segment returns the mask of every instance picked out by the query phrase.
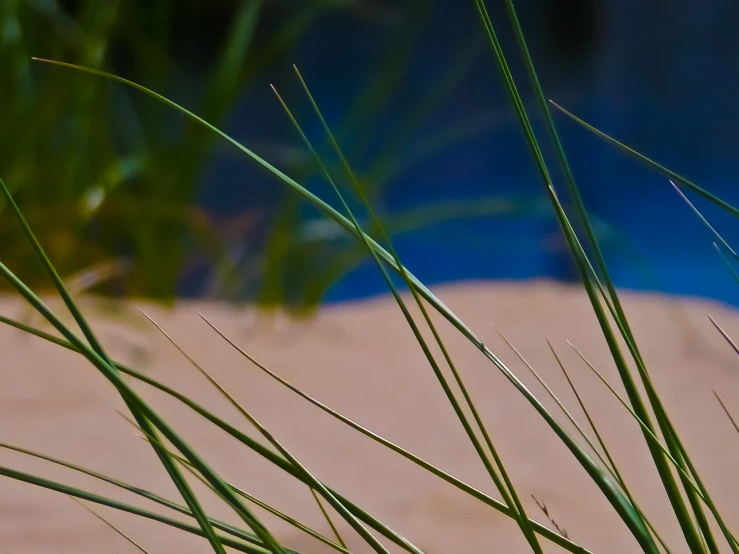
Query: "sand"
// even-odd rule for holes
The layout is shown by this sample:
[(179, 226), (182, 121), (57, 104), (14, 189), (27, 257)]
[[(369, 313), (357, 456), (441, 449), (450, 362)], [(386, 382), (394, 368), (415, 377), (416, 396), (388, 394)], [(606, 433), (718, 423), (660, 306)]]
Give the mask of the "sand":
[[(513, 553), (529, 551), (512, 521), (339, 423), (268, 378), (211, 332), (192, 309), (197, 308), (270, 368), (331, 407), (493, 496), (498, 496), (403, 319), (390, 297), (325, 308), (311, 321), (259, 320), (251, 310), (212, 303), (180, 303), (171, 309), (139, 303), (317, 476), (431, 553)], [(545, 342), (548, 337), (563, 358), (640, 504), (675, 553), (686, 552), (636, 424), (565, 343), (570, 339), (616, 386), (619, 380), (585, 295), (580, 290), (546, 282), (525, 283), (479, 283), (439, 287), (435, 291), (554, 410), (553, 404), (493, 329), (501, 330), (533, 365), (583, 424), (584, 419)], [(79, 356), (9, 328), (0, 328), (0, 440), (68, 460), (176, 499), (177, 495), (150, 449), (116, 410), (126, 410), (111, 385)], [(732, 408), (739, 400), (735, 355), (704, 316), (710, 314), (739, 338), (739, 314), (718, 303), (624, 292), (623, 299), (655, 383), (718, 506), (735, 521), (739, 510), (734, 478), (739, 452), (739, 439), (712, 394), (714, 388)], [(598, 554), (638, 552), (634, 540), (581, 468), (527, 402), (483, 356), (444, 323), (442, 332), (531, 517), (550, 525), (530, 495), (534, 495), (574, 540)], [(0, 477), (0, 553), (132, 553), (136, 549), (66, 496)], [(174, 400), (139, 383), (133, 385), (227, 479), (321, 531), (330, 534), (307, 488), (269, 464)], [(137, 316), (123, 322), (101, 315), (97, 299), (83, 301), (112, 355), (193, 398), (256, 438), (258, 434), (161, 335)], [(98, 510), (152, 553), (210, 552), (205, 540), (103, 507)], [(44, 462), (0, 449), (0, 464), (149, 506), (130, 494)], [(328, 549), (282, 522), (264, 514), (264, 522), (287, 545), (305, 552), (325, 553)], [(236, 523), (229, 509), (198, 485), (210, 514)], [(342, 521), (339, 525), (353, 552), (370, 551)], [(19, 300), (1, 298), (1, 313), (13, 316), (25, 313)], [(544, 539), (545, 552), (562, 551)]]

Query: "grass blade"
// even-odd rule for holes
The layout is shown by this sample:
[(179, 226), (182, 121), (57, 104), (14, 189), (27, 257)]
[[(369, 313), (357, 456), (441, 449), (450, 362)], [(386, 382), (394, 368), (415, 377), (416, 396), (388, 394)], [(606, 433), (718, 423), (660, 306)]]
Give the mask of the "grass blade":
[(316, 493), (314, 489), (310, 488), (310, 491), (324, 518), (326, 520), (340, 545), (346, 550), (346, 545), (341, 536), (341, 535), (336, 527), (333, 522), (332, 519), (324, 507), (319, 497)]
[(668, 178), (689, 189), (692, 190), (733, 215), (739, 217), (739, 210), (723, 200), (678, 174), (661, 165), (589, 124), (584, 121), (550, 99), (550, 103), (565, 115), (606, 142), (615, 147), (622, 152), (634, 158), (661, 173)]
[(714, 389), (713, 392), (715, 396), (722, 408), (727, 417), (730, 421), (732, 425), (739, 435), (739, 427), (733, 417), (724, 403)]
[(114, 531), (120, 535), (141, 552), (145, 554), (149, 554), (147, 550), (140, 545), (138, 543), (125, 533), (97, 512), (73, 496), (68, 497), (74, 501), (104, 523)]
[[(449, 366), (480, 431), (481, 431), (495, 462), (495, 467), (490, 461), (454, 394), (449, 386), (419, 329), (381, 261), (368, 242), (365, 234), (330, 174), (290, 110), (276, 91), (277, 96), (286, 112), (322, 170), (337, 195), (368, 250), (371, 254), (386, 283), (423, 351), (455, 412), (496, 487), (509, 507), (514, 507), (515, 518), (522, 530), (525, 537), (536, 554), (543, 554), (537, 538), (528, 522), (528, 518), (503, 465), (476, 409), (473, 402), (419, 296), (414, 290), (401, 262), (364, 192), (321, 112), (299, 70), (294, 66), (295, 71), (307, 96), (347, 174), (362, 202), (368, 211), (376, 228), (380, 231), (399, 270), (401, 275), (407, 283), (421, 312)], [(496, 466), (501, 475), (497, 475)]]
[[(591, 282), (598, 277), (588, 274), (589, 265), (586, 255), (557, 197), (539, 145), (486, 8), (483, 0), (476, 0), (477, 7), (487, 32), (506, 85), (540, 173), (579, 271), (585, 287), (633, 406), (643, 421), (651, 428), (651, 421), (640, 393), (636, 387), (602, 307)], [(555, 144), (560, 164), (565, 171), (571, 192), (576, 201), (580, 218), (584, 224), (597, 255), (600, 268), (609, 282), (609, 287), (617, 324), (637, 365), (640, 376), (647, 390), (647, 397), (654, 410), (659, 425), (668, 442), (668, 446), (673, 455), (680, 459), (680, 448), (676, 433), (671, 426), (657, 395), (651, 388), (644, 365), (606, 268), (566, 159), (550, 114), (512, 3), (507, 1), (507, 8), (516, 33), (517, 40), (540, 106), (544, 112), (550, 137)], [(664, 457), (645, 436), (650, 453), (687, 542), (694, 553), (704, 552), (701, 540), (688, 511), (681, 493)], [(645, 533), (645, 527), (632, 519), (631, 514), (622, 513), (625, 521), (647, 553), (656, 550), (656, 545)], [(700, 505), (686, 486), (686, 492), (703, 533), (710, 538), (711, 532), (700, 509)]]

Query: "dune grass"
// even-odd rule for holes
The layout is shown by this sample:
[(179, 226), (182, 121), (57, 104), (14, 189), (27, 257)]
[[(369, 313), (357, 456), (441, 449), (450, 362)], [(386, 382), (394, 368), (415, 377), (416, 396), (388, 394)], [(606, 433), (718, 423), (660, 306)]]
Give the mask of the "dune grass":
[[(559, 364), (584, 413), (595, 442), (547, 387), (561, 411), (550, 411), (494, 352), (402, 264), (387, 230), (374, 211), (364, 183), (357, 176), (298, 69), (296, 82), (302, 87), (340, 163), (341, 176), (319, 156), (294, 115), (276, 91), (277, 98), (343, 207), (339, 211), (252, 151), (190, 111), (140, 84), (94, 69), (56, 61), (42, 60), (126, 85), (171, 108), (228, 143), (353, 236), (379, 269), (501, 500), (492, 498), (309, 396), (253, 358), (210, 321), (203, 321), (224, 339), (224, 347), (232, 347), (294, 394), (459, 490), (514, 520), (533, 553), (542, 553), (549, 542), (570, 553), (598, 552), (598, 545), (580, 545), (565, 534), (536, 500), (555, 530), (531, 519), (474, 402), (473, 393), (466, 388), (462, 368), (456, 367), (431, 318), (432, 310), (441, 315), (477, 348), (518, 390), (550, 427), (593, 481), (633, 537), (635, 550), (651, 554), (670, 551), (670, 546), (681, 542), (692, 554), (739, 552), (739, 543), (713, 502), (654, 387), (614, 285), (560, 139), (549, 103), (539, 82), (512, 0), (506, 0), (507, 12), (536, 102), (536, 111), (526, 107), (520, 91), (524, 85), (515, 80), (483, 0), (473, 0), (492, 51), (492, 64), (499, 71), (554, 213), (561, 228), (626, 394), (623, 399), (591, 364), (581, 357), (618, 399), (642, 431), (653, 464), (682, 535), (664, 538), (648, 521), (620, 473), (608, 447), (564, 366)], [(61, 336), (54, 336), (20, 322), (0, 316), (0, 321), (80, 354), (114, 385), (126, 404), (134, 424), (153, 449), (178, 490), (184, 504), (50, 456), (4, 444), (0, 447), (59, 464), (133, 493), (192, 521), (187, 524), (165, 515), (7, 467), (0, 467), (0, 475), (70, 495), (77, 499), (118, 509), (206, 538), (215, 552), (235, 551), (282, 554), (295, 552), (277, 539), (254, 513), (253, 506), (264, 508), (339, 552), (349, 552), (331, 518), (342, 518), (374, 552), (389, 553), (391, 548), (418, 554), (424, 551), (405, 537), (320, 480), (175, 342), (185, 357), (259, 433), (270, 449), (169, 386), (109, 358), (13, 199), (9, 188), (0, 180), (0, 187), (8, 204), (78, 326), (72, 329), (2, 262), (0, 273)], [(206, 461), (211, 452), (198, 452), (121, 376), (125, 375), (168, 394), (308, 487), (336, 536), (330, 539), (224, 480)], [(559, 108), (593, 133), (664, 174), (684, 188), (701, 195), (736, 216), (739, 211), (697, 185), (663, 167)], [(243, 528), (214, 519), (204, 512), (185, 474), (204, 482), (243, 521)], [(561, 178), (575, 210), (571, 216), (566, 212), (554, 185)], [(546, 138), (538, 138), (530, 121), (536, 116), (545, 120)], [(346, 200), (347, 194), (356, 194), (367, 214), (356, 214)], [(708, 224), (722, 248), (736, 259), (734, 249)], [(554, 162), (544, 159), (543, 140), (553, 143)], [(576, 424), (576, 436), (559, 420), (563, 415)], [(400, 292), (401, 284), (412, 293), (408, 302)], [(732, 339), (716, 324), (718, 330), (736, 351)], [(145, 551), (130, 537), (118, 530), (137, 549)], [(367, 216), (372, 234), (359, 222)], [(154, 320), (153, 325), (174, 342)], [(411, 315), (417, 307), (422, 317)], [(707, 220), (690, 204), (707, 225)], [(348, 192), (339, 183), (348, 183)]]

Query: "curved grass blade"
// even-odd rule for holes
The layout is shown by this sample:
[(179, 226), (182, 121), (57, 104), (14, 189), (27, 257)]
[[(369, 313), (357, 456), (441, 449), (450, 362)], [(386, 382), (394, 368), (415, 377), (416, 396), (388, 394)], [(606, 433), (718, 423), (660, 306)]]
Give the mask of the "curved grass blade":
[[(311, 487), (315, 487), (337, 511), (378, 554), (391, 554), (366, 528), (362, 523), (337, 500), (335, 496), (298, 461), (283, 445), (216, 380), (201, 366), (154, 320), (141, 310), (141, 312), (169, 341), (219, 392), (241, 415), (259, 431), (262, 436), (274, 446), (280, 454), (305, 476)], [(423, 554), (419, 549), (417, 554)]]
[[(118, 82), (138, 90), (176, 110), (209, 130), (220, 137), (271, 174), (284, 184), (314, 205), (318, 210), (341, 226), (354, 237), (361, 240), (361, 236), (352, 222), (327, 203), (231, 137), (192, 112), (163, 96), (137, 83), (110, 73), (91, 68), (63, 62), (39, 58), (32, 58), (37, 61), (85, 72)], [(422, 283), (408, 271), (407, 273), (414, 288), (430, 303), (455, 327), (479, 349), (485, 353), (484, 344), (471, 330)], [(367, 241), (378, 256), (396, 272), (400, 271), (392, 256), (375, 241), (370, 237), (366, 237)]]
[[(215, 332), (244, 357), (273, 379), (291, 391), (333, 417), (359, 432), (400, 455), (422, 468), (466, 493), (490, 506), (509, 517), (514, 518), (513, 512), (509, 507), (465, 483), (381, 436), (360, 425), (305, 393), (274, 372), (236, 344), (206, 317), (199, 312), (200, 316)], [(559, 535), (552, 535), (548, 529), (535, 521), (529, 520), (537, 533), (554, 542), (568, 551), (587, 552), (584, 548), (569, 541), (559, 543)]]
[[(411, 273), (407, 272), (414, 289), (477, 348), (484, 354), (529, 401), (576, 457), (619, 513), (628, 523), (632, 515), (630, 507), (613, 487), (613, 483), (607, 480), (584, 452), (580, 451), (578, 446), (569, 440), (546, 409), (515, 375), (502, 362), (450, 309)], [(137, 89), (181, 112), (217, 134), (280, 180), (294, 191), (310, 201), (323, 213), (335, 221), (356, 238), (362, 238), (352, 223), (329, 205), (232, 138), (181, 106), (143, 86), (123, 78), (97, 70), (66, 63), (38, 59), (46, 62), (94, 74), (117, 81)], [(400, 270), (392, 257), (373, 239), (366, 237), (367, 241), (380, 258), (396, 272)], [(635, 529), (635, 533), (646, 532), (646, 529)], [(402, 537), (395, 537), (402, 542)]]

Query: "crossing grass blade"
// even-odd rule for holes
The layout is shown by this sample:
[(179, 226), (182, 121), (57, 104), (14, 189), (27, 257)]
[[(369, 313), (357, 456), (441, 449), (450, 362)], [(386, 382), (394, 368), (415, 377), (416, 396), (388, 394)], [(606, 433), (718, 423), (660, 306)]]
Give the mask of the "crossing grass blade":
[[(18, 221), (68, 309), (73, 316), (94, 354), (108, 373), (117, 374), (117, 370), (96, 337), (93, 331), (71, 297), (59, 275), (30, 228), (4, 182), (0, 178), (0, 190), (6, 202)], [(214, 531), (208, 522), (206, 515), (188, 484), (172, 461), (166, 453), (154, 446), (156, 454), (175, 485), (195, 515), (214, 551), (220, 554), (227, 554), (224, 549)], [(141, 427), (153, 434), (156, 432), (144, 414), (139, 410), (136, 402), (130, 397), (126, 388), (118, 388), (122, 398)]]
[[(648, 534), (646, 528), (635, 522), (637, 516), (633, 509), (609, 479), (593, 464), (591, 459), (567, 435), (547, 410), (527, 388), (466, 324), (462, 322), (450, 309), (411, 273), (406, 268), (405, 272), (413, 288), (492, 363), (501, 371), (504, 375), (531, 404), (578, 460), (598, 486), (630, 528), (640, 539)], [(392, 256), (373, 239), (367, 236), (362, 237), (352, 222), (328, 204), (234, 139), (183, 107), (153, 91), (141, 85), (121, 77), (97, 70), (63, 62), (47, 60), (37, 60), (100, 76), (132, 87), (173, 108), (221, 137), (284, 184), (315, 206), (318, 210), (338, 224), (354, 237), (367, 242), (382, 261), (394, 271), (399, 273), (400, 269)], [(393, 534), (395, 544), (408, 545), (401, 536)], [(649, 546), (647, 552), (655, 552)]]
[[(484, 0), (476, 0), (479, 14), (490, 39), (496, 59), (540, 174), (549, 194), (584, 284), (632, 405), (648, 428), (652, 429), (651, 419), (605, 315), (592, 283), (597, 277), (588, 273), (587, 257), (556, 196), (548, 169), (496, 33), (485, 6)], [(506, 0), (506, 5), (527, 70), (561, 166), (565, 173), (570, 191), (575, 200), (579, 217), (585, 227), (598, 261), (598, 266), (606, 279), (613, 308), (615, 321), (637, 367), (639, 376), (646, 389), (647, 401), (654, 411), (657, 422), (666, 440), (670, 452), (683, 464), (690, 465), (684, 448), (662, 405), (659, 397), (652, 387), (647, 372), (601, 254), (562, 147), (522, 32), (512, 1)], [(682, 481), (683, 491), (678, 487), (664, 457), (644, 435), (656, 468), (689, 547), (693, 553), (704, 553), (704, 540), (713, 554), (718, 550), (700, 503), (687, 482)], [(628, 517), (623, 519), (632, 530), (645, 552), (653, 552), (656, 548), (656, 544), (645, 535), (643, 525), (636, 525)], [(688, 498), (693, 515), (697, 521), (700, 533), (696, 528), (682, 495), (684, 491)]]
[[(239, 347), (202, 314), (199, 315), (225, 340), (258, 367), (289, 389), (329, 414), (370, 438), (399, 454), (415, 464), (508, 517), (513, 517), (510, 509), (504, 504), (378, 435), (354, 422), (309, 396), (274, 373)], [(181, 402), (237, 440), (299, 480), (306, 481), (288, 461), (263, 446), (228, 423), (214, 415), (194, 401), (152, 378), (136, 371), (122, 364), (115, 363), (120, 372), (139, 381), (143, 382)], [(401, 536), (384, 525), (334, 490), (329, 489), (340, 501), (361, 520), (406, 550), (413, 551)], [(589, 550), (553, 532), (545, 526), (531, 519), (531, 525), (538, 534), (569, 552), (577, 554), (591, 554)], [(0, 315), (0, 323), (8, 325), (67, 349), (76, 351), (75, 347), (69, 342), (38, 329)]]
[[(563, 209), (555, 191), (551, 177), (535, 134), (496, 32), (483, 0), (474, 0), (482, 23), (490, 42), (497, 65), (503, 79), (539, 174), (552, 205), (589, 297), (606, 339), (625, 380), (632, 380), (595, 289), (594, 282), (598, 279), (591, 275), (589, 261)], [(604, 474), (592, 466), (592, 461), (586, 457), (578, 456), (578, 460), (593, 478), (632, 533), (644, 552), (657, 554), (658, 548), (652, 537), (638, 513), (620, 491), (616, 492), (609, 479), (607, 483), (603, 481)], [(695, 537), (695, 543), (700, 544), (687, 512), (683, 508), (680, 516), (686, 520), (690, 537)], [(655, 463), (663, 468), (663, 475), (666, 480), (672, 479), (672, 475), (657, 451)], [(571, 451), (577, 455), (577, 445), (568, 445)], [(639, 403), (641, 399), (637, 392), (633, 401)], [(677, 490), (676, 502), (683, 501)], [(668, 490), (676, 489), (675, 485), (669, 484)], [(564, 434), (558, 434), (564, 440)]]
[(608, 466), (611, 470), (614, 477), (620, 485), (625, 494), (631, 503), (639, 513), (653, 535), (663, 548), (666, 553), (670, 554), (671, 550), (637, 504), (608, 448), (606, 443), (598, 429), (575, 385), (556, 351), (550, 341), (547, 339), (548, 345), (572, 391), (575, 396), (580, 407), (602, 450), (608, 461)]
[(497, 333), (539, 382), (577, 430), (580, 436), (595, 454), (602, 466), (618, 484), (634, 508), (640, 515), (644, 522), (667, 553), (671, 552), (654, 527), (645, 516), (631, 494), (610, 453), (582, 400), (559, 357), (547, 338), (547, 343), (553, 355), (569, 384), (577, 400), (607, 459), (604, 459), (599, 450), (595, 446), (577, 421), (552, 390), (520, 352), (501, 332), (496, 329)]
[[(122, 364), (115, 364), (121, 373), (144, 383), (174, 398), (213, 424), (238, 441), (269, 461), (274, 465), (309, 486), (307, 478), (287, 460), (253, 439), (238, 429), (203, 407), (193, 400), (162, 383)], [(392, 542), (409, 552), (416, 552), (416, 547), (401, 535), (344, 496), (327, 486), (328, 490), (353, 514), (363, 522)], [(76, 347), (70, 342), (1, 315), (0, 322), (6, 324), (70, 350), (78, 351)], [(539, 526), (539, 533), (570, 551), (579, 554), (591, 554), (587, 550), (568, 541), (559, 541), (558, 536), (539, 524), (534, 524)], [(495, 500), (468, 486), (469, 493), (506, 514), (507, 509)]]
[[(262, 436), (274, 446), (283, 457), (287, 460), (301, 473), (306, 477), (310, 486), (321, 492), (327, 500), (337, 511), (378, 554), (391, 554), (343, 504), (317, 479), (249, 412), (217, 381), (180, 346), (159, 324), (142, 311), (142, 313), (167, 339), (220, 393), (247, 421), (259, 431)], [(417, 554), (423, 554), (419, 549)], [(215, 491), (220, 495), (221, 491)]]
[[(222, 338), (238, 352), (266, 374), (286, 388), (331, 416), (410, 461), (469, 495), (479, 500), (507, 516), (514, 518), (513, 512), (507, 505), (496, 500), (399, 446), (348, 418), (317, 400), (278, 375), (238, 345), (206, 317), (198, 312), (201, 318)], [(536, 533), (571, 552), (579, 552), (584, 554), (587, 550), (556, 534), (534, 520), (529, 520)]]
[(373, 210), (362, 187), (359, 183), (344, 154), (323, 116), (298, 68), (293, 66), (307, 96), (347, 174), (356, 193), (369, 213), (375, 228), (380, 232), (403, 278), (409, 286), (415, 300), (463, 395), (466, 405), (471, 412), (493, 458), (495, 466), (490, 460), (428, 346), (411, 314), (383, 264), (368, 242), (365, 234), (332, 177), (295, 118), (280, 96), (276, 93), (284, 109), (337, 195), (368, 250), (371, 254), (386, 283), (424, 353), (445, 394), (506, 505), (514, 509), (515, 518), (521, 528), (526, 539), (536, 554), (543, 554), (537, 538), (530, 525), (528, 518), (486, 429), (463, 382), (420, 297), (414, 290), (388, 235)]
[[(245, 499), (286, 522), (297, 529), (325, 544), (335, 550), (344, 554), (351, 554), (347, 549), (345, 544), (337, 544), (330, 540), (313, 529), (271, 506), (265, 502), (255, 497), (232, 483), (228, 483), (234, 491)], [(215, 490), (192, 466), (186, 459), (182, 457), (170, 452), (171, 455), (202, 483), (209, 488), (215, 493), (218, 494)], [(142, 436), (143, 439), (149, 441), (151, 437)], [(319, 499), (315, 495), (314, 498)]]
[[(601, 381), (636, 421), (644, 431), (649, 441), (662, 451), (667, 459), (677, 471), (681, 478), (695, 498), (703, 502), (714, 517), (732, 552), (736, 553), (739, 548), (739, 544), (733, 534), (726, 525), (698, 474), (686, 451), (681, 450), (676, 460), (655, 434), (648, 430), (646, 425), (635, 412), (608, 382), (605, 378), (583, 354), (573, 345), (567, 341), (570, 345), (591, 371), (595, 373)], [(702, 537), (707, 541), (708, 537)]]
[(323, 516), (326, 521), (331, 529), (339, 544), (345, 549), (347, 548), (345, 543), (341, 535), (329, 514), (323, 505), (319, 497), (314, 489), (310, 487), (310, 492)]
[[(14, 480), (57, 492), (96, 504), (109, 507), (141, 517), (206, 538), (202, 527), (190, 525), (163, 515), (130, 505), (116, 500), (41, 477), (30, 474), (4, 466), (0, 466), (0, 476), (7, 477)], [(261, 547), (219, 535), (219, 541), (224, 545), (239, 551), (251, 554), (267, 554), (271, 551)]]

